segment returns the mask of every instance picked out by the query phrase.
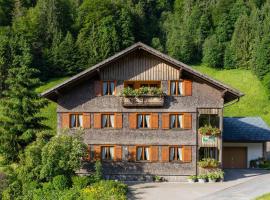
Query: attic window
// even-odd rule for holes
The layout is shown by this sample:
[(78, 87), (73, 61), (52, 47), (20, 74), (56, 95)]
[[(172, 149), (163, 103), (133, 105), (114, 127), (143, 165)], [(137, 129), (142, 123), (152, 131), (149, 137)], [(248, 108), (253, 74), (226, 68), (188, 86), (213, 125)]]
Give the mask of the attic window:
[(115, 95), (115, 82), (113, 81), (104, 81), (103, 84), (103, 89), (102, 87), (103, 95)]

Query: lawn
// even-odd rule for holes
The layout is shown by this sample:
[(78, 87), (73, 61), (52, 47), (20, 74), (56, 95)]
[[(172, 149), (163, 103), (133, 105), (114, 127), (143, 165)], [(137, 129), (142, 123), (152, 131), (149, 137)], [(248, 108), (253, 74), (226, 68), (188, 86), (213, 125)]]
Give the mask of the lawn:
[(256, 200), (270, 200), (270, 193), (266, 193), (268, 194), (265, 194), (261, 196), (256, 198)]
[[(262, 84), (255, 75), (253, 75), (251, 71), (247, 70), (240, 69), (224, 70), (219, 70), (201, 65), (197, 66), (192, 66), (197, 70), (208, 75), (213, 78), (233, 87), (239, 90), (246, 95), (240, 99), (240, 101), (235, 104), (225, 107), (224, 115), (237, 117), (242, 116), (261, 116), (270, 126), (270, 101), (267, 95), (266, 90)], [(54, 130), (56, 130), (56, 104), (50, 101), (49, 106), (42, 110), (42, 115), (48, 119), (44, 121), (44, 124), (49, 126)], [(68, 78), (60, 78), (58, 79), (53, 79), (47, 82), (36, 90), (40, 93), (62, 82)]]
[(251, 71), (247, 70), (240, 69), (224, 70), (219, 70), (207, 67), (202, 65), (198, 66), (194, 66), (194, 69), (206, 74), (213, 78), (233, 87), (239, 90), (245, 94), (245, 96), (241, 98), (239, 102), (230, 106), (226, 107), (225, 106), (224, 115), (227, 116), (239, 117), (244, 116), (261, 116), (270, 126), (270, 101), (268, 98), (266, 90), (262, 84), (258, 79)]

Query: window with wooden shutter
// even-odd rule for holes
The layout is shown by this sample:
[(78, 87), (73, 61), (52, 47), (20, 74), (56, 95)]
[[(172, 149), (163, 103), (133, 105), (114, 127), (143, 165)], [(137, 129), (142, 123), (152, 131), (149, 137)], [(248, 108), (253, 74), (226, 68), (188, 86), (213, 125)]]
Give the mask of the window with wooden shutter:
[(183, 149), (183, 162), (191, 162), (192, 160), (192, 147), (190, 146), (184, 146)]
[(183, 84), (184, 86), (183, 85), (184, 91), (184, 96), (192, 96), (192, 81), (190, 80), (184, 80)]
[(95, 96), (101, 96), (102, 94), (102, 81), (96, 81), (95, 80), (94, 85)]
[(94, 113), (94, 128), (101, 128), (101, 114), (99, 113)]
[(129, 125), (130, 129), (136, 129), (137, 127), (137, 114), (135, 113), (129, 113)]
[(170, 127), (170, 115), (167, 113), (163, 113), (162, 116), (162, 129), (169, 129)]
[(158, 115), (159, 117), (158, 113), (152, 113), (151, 116), (151, 128), (154, 129), (158, 129), (159, 127), (159, 119)]
[(155, 162), (159, 160), (158, 157), (158, 146), (151, 146), (150, 149), (150, 161)]
[(62, 114), (61, 118), (62, 116), (62, 122), (61, 125), (62, 123), (62, 128), (70, 128), (70, 118), (69, 113), (62, 113), (61, 116)]
[(183, 161), (183, 148), (179, 146), (173, 146), (169, 147), (169, 160), (170, 162), (179, 161)]
[(162, 162), (169, 162), (169, 147), (167, 146), (162, 146)]
[(91, 146), (89, 145), (87, 145), (87, 151), (86, 160), (90, 161), (91, 159)]
[(131, 161), (136, 161), (136, 146), (129, 146), (128, 149), (128, 160)]
[(101, 156), (101, 146), (99, 145), (94, 145), (94, 159), (96, 160), (100, 160)]
[(184, 90), (183, 87), (183, 82), (180, 80), (173, 80), (169, 81), (169, 94), (172, 96), (179, 96), (183, 95)]
[(116, 91), (116, 81), (103, 81), (102, 84), (102, 95), (115, 95)]
[(91, 123), (90, 118), (90, 113), (83, 113), (83, 128), (90, 128), (90, 121)]
[(115, 117), (116, 123), (115, 124), (115, 128), (119, 128), (120, 130), (123, 126), (123, 121), (122, 117), (123, 119), (122, 113), (115, 113)]
[(190, 113), (184, 113), (183, 116), (183, 128), (186, 129), (192, 129), (192, 114)]
[(115, 161), (121, 161), (122, 159), (122, 146), (115, 146)]
[(175, 114), (170, 114), (170, 128), (173, 129), (179, 129), (183, 128), (183, 116), (182, 114), (174, 113)]

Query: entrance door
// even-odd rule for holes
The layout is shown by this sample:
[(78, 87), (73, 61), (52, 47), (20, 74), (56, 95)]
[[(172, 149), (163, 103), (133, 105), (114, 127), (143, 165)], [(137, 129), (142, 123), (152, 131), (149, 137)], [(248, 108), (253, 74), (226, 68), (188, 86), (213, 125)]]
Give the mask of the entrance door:
[(238, 169), (243, 168), (247, 168), (247, 148), (245, 147), (223, 147), (223, 168)]

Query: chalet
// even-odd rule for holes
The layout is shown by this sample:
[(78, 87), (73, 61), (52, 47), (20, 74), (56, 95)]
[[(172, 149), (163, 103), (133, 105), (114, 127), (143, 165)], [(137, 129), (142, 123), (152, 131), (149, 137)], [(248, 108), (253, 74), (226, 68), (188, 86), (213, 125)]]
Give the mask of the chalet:
[[(189, 175), (194, 175), (198, 173), (197, 160), (210, 157), (216, 159), (226, 168), (248, 168), (250, 160), (264, 156), (266, 151), (265, 143), (270, 140), (270, 130), (260, 118), (223, 118), (223, 107), (237, 102), (244, 94), (233, 88), (213, 79), (174, 59), (142, 43), (136, 43), (128, 48), (76, 75), (59, 85), (43, 93), (42, 96), (57, 103), (57, 125), (59, 134), (64, 129), (68, 129), (71, 133), (78, 128), (82, 128), (84, 141), (88, 146), (88, 154), (83, 171), (87, 172), (92, 169), (94, 161), (101, 159), (105, 176), (110, 179), (133, 180), (147, 180), (156, 175), (161, 176), (170, 181), (181, 181)], [(208, 127), (215, 128), (215, 135), (206, 135)]]

